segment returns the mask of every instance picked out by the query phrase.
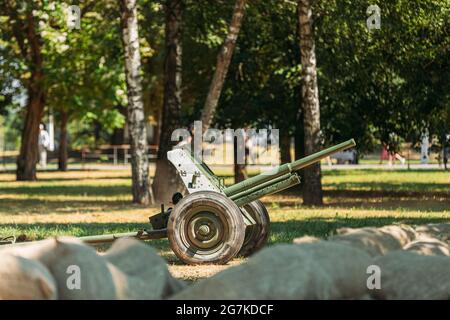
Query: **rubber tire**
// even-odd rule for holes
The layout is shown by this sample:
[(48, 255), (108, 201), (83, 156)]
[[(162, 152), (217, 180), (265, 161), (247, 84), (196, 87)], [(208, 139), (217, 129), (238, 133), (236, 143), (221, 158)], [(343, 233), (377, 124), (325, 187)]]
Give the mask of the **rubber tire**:
[[(188, 195), (181, 199), (171, 212), (168, 223), (168, 237), (171, 249), (180, 260), (187, 264), (193, 265), (204, 264), (224, 264), (236, 256), (241, 248), (244, 241), (245, 231), (245, 225), (242, 213), (235, 203), (226, 196), (216, 192), (210, 191), (200, 191)], [(200, 206), (205, 206), (214, 208), (220, 215), (227, 225), (228, 233), (223, 235), (223, 240), (215, 252), (211, 254), (200, 254), (198, 248), (194, 251), (182, 238), (186, 239), (184, 218), (188, 215), (190, 211)]]
[[(265, 246), (269, 235), (270, 227), (270, 218), (268, 212), (266, 208), (260, 200), (256, 200), (244, 206), (246, 210), (258, 224), (247, 227), (245, 233), (244, 243), (238, 255), (240, 256), (247, 257), (253, 254)], [(256, 230), (252, 230), (251, 228), (257, 228)], [(250, 239), (246, 238), (250, 237)]]

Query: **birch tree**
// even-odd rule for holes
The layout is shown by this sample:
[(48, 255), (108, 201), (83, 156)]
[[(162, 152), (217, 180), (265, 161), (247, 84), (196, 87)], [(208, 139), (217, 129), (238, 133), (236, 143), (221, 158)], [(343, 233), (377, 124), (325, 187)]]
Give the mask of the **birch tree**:
[[(304, 123), (304, 138), (305, 154), (309, 155), (320, 150), (320, 112), (318, 90), (315, 45), (312, 23), (311, 0), (298, 0), (298, 8), (301, 59), (302, 71), (302, 78), (301, 101)], [(304, 169), (304, 175), (303, 200), (305, 205), (322, 205), (323, 201), (321, 179), (321, 172), (320, 163), (317, 163)]]
[(121, 0), (121, 10), (122, 36), (124, 51), (128, 104), (128, 124), (130, 140), (131, 161), (132, 173), (132, 186), (133, 202), (143, 204), (147, 204), (151, 202), (148, 176), (149, 170), (147, 151), (147, 138), (143, 99), (142, 94), (142, 81), (140, 71), (141, 69), (137, 11), (136, 0)]

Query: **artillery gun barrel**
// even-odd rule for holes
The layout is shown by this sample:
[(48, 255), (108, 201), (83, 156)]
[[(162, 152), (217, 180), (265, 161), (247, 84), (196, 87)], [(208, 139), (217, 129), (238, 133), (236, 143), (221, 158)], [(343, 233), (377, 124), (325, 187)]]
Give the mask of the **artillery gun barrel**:
[(291, 177), (291, 174), (287, 174), (274, 179), (258, 185), (252, 188), (247, 189), (241, 192), (234, 194), (229, 198), (234, 201), (238, 199), (243, 197), (260, 190), (261, 189), (268, 187), (274, 184), (285, 180)]
[(255, 200), (257, 200), (267, 195), (273, 194), (289, 188), (299, 184), (300, 183), (300, 179), (298, 175), (294, 173), (288, 177), (288, 178), (278, 182), (270, 184), (269, 186), (259, 189), (247, 195), (245, 195), (235, 200), (234, 201), (239, 208)]
[(308, 156), (290, 163), (287, 163), (277, 167), (269, 171), (250, 178), (226, 188), (223, 191), (226, 195), (230, 197), (236, 194), (265, 183), (287, 174), (294, 172), (319, 161), (337, 152), (356, 146), (354, 138), (334, 146), (330, 147)]

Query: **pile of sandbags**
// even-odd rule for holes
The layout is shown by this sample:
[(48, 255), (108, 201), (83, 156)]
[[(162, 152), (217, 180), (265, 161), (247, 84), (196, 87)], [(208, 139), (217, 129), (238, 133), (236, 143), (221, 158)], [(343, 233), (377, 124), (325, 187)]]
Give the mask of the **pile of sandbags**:
[(437, 255), (450, 256), (450, 245), (444, 242), (434, 238), (423, 236), (412, 242), (406, 245), (403, 249), (407, 251), (412, 251), (422, 255)]
[[(308, 236), (296, 239), (293, 244), (283, 244), (265, 248), (240, 265), (229, 268), (211, 277), (187, 286), (170, 275), (165, 261), (152, 248), (132, 239), (119, 239), (105, 254), (99, 254), (92, 248), (73, 238), (52, 239), (17, 247), (0, 248), (0, 299), (222, 299), (450, 299), (450, 253), (448, 241), (450, 233), (450, 224), (436, 224), (414, 228), (405, 225), (387, 226), (379, 228), (339, 229), (337, 234), (325, 240)], [(74, 272), (79, 272), (79, 279), (75, 281)]]
[(371, 290), (370, 294), (375, 299), (450, 299), (450, 257), (438, 255), (434, 256), (427, 256), (418, 254), (414, 252), (400, 251), (396, 251), (384, 256), (377, 257), (372, 264), (379, 266), (381, 272), (381, 285), (379, 290)]
[(379, 228), (372, 228), (370, 227), (353, 229), (351, 228), (342, 228), (337, 230), (337, 235), (328, 238), (329, 241), (337, 242), (358, 248), (366, 252), (372, 256), (384, 255), (391, 251), (403, 249), (402, 248), (410, 242), (416, 239), (417, 235), (413, 228), (403, 225), (387, 226)]
[[(201, 280), (175, 295), (170, 299), (450, 299), (450, 258), (448, 254), (448, 245), (438, 239), (427, 237), (408, 226), (398, 225), (378, 228), (339, 229), (338, 234), (325, 240), (307, 236), (295, 239), (292, 245), (277, 245), (264, 249), (243, 264), (223, 271), (208, 279)], [(440, 225), (439, 230), (446, 229)], [(379, 281), (373, 281), (377, 276)], [(430, 229), (435, 230), (436, 225)]]
[(249, 259), (247, 263), (227, 269), (208, 279), (203, 280), (187, 288), (176, 295), (171, 299), (327, 299), (341, 299), (362, 298), (366, 293), (366, 269), (371, 260), (369, 255), (361, 250), (337, 243), (321, 241), (297, 245), (284, 244), (266, 248)]
[(415, 229), (417, 233), (420, 237), (427, 237), (436, 238), (442, 241), (446, 242), (450, 242), (450, 223), (443, 223), (439, 224), (431, 224), (420, 226)]
[[(0, 275), (6, 275), (0, 278), (0, 297), (19, 299), (45, 299), (49, 298), (68, 299), (163, 299), (175, 293), (183, 287), (183, 283), (173, 278), (169, 273), (166, 262), (152, 248), (132, 239), (118, 239), (104, 255), (99, 255), (95, 249), (86, 245), (76, 238), (64, 238), (50, 239), (23, 246), (11, 247), (0, 251), (0, 262), (7, 258), (11, 261), (8, 265), (2, 264)], [(25, 286), (11, 287), (9, 282), (14, 281), (18, 282), (33, 277), (36, 289), (32, 293), (27, 291)], [(14, 274), (13, 280), (8, 280), (7, 274)]]

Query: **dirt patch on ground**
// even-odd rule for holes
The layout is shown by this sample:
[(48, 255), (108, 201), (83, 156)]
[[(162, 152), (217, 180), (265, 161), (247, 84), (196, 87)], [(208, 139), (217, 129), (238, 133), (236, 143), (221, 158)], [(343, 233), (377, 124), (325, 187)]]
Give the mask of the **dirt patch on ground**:
[(194, 282), (206, 278), (210, 277), (227, 268), (241, 264), (247, 260), (245, 259), (235, 259), (225, 265), (199, 265), (195, 266), (176, 264), (170, 264), (168, 265), (170, 273), (176, 278), (184, 280), (190, 282)]

